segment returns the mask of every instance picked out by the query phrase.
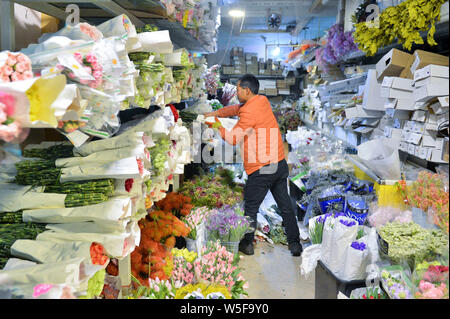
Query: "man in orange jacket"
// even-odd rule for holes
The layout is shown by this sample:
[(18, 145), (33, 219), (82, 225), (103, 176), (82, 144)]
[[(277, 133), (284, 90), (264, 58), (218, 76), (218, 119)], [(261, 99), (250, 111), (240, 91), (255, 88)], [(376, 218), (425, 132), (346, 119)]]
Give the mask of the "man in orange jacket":
[[(286, 231), (289, 249), (293, 256), (300, 256), (302, 251), (299, 236), (299, 231), (295, 215), (287, 189), (287, 178), (289, 174), (288, 166), (285, 157), (283, 144), (277, 121), (272, 111), (270, 103), (266, 97), (258, 94), (259, 88), (259, 81), (253, 75), (247, 74), (240, 78), (237, 84), (237, 97), (242, 104), (225, 107), (214, 112), (204, 113), (205, 117), (216, 116), (216, 122), (207, 124), (219, 130), (222, 137), (226, 142), (233, 145), (243, 143), (242, 157), (248, 178), (244, 189), (245, 215), (250, 217), (252, 221), (252, 227), (256, 228), (259, 208), (269, 190), (270, 190), (281, 212)], [(254, 232), (246, 235), (239, 245), (239, 250), (245, 254), (250, 255), (254, 254), (253, 242)], [(217, 117), (231, 117), (238, 116), (239, 120), (232, 130), (228, 131), (222, 127)]]

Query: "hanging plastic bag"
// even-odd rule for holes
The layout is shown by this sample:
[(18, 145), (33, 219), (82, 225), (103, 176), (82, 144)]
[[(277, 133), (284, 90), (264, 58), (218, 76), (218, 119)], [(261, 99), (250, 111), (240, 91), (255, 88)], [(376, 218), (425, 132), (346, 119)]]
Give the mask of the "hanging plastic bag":
[(358, 152), (358, 156), (366, 166), (371, 168), (381, 179), (392, 180), (401, 180), (400, 167), (400, 162), (398, 148), (388, 139), (375, 139), (361, 144), (357, 148)]
[(302, 260), (300, 266), (300, 274), (306, 278), (307, 279), (311, 278), (311, 275), (315, 269), (317, 265), (317, 261), (320, 259), (322, 246), (321, 244), (317, 244), (306, 247), (303, 251), (302, 254)]

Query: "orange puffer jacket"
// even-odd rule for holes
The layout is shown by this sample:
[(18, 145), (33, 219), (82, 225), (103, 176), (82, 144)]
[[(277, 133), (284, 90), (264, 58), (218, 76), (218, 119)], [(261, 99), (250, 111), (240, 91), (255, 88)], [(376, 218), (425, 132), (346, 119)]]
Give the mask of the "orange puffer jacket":
[(265, 96), (257, 95), (253, 97), (242, 106), (236, 105), (225, 107), (214, 112), (214, 116), (223, 117), (239, 116), (239, 121), (230, 132), (221, 126), (220, 133), (223, 139), (230, 144), (234, 145), (243, 143), (243, 148), (241, 144), (241, 156), (243, 160), (245, 172), (249, 175), (266, 165), (279, 162), (285, 158), (284, 148), (281, 135), (277, 121), (274, 115), (269, 101)]

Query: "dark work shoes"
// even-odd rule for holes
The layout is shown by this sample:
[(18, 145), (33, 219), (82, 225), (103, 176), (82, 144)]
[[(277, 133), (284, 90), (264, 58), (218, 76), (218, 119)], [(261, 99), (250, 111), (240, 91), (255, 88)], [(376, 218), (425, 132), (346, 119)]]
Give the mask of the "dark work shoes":
[(239, 251), (240, 251), (246, 255), (254, 255), (254, 250), (253, 243), (247, 243), (242, 241), (242, 242), (239, 243)]
[(301, 255), (303, 249), (302, 248), (301, 244), (298, 242), (293, 242), (288, 245), (290, 251), (292, 255), (292, 256), (296, 256), (296, 257)]

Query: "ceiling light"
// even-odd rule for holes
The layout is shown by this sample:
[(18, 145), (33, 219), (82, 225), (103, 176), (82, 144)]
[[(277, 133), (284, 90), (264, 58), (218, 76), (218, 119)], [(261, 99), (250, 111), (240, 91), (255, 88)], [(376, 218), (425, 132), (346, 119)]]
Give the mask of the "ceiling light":
[(280, 53), (280, 47), (279, 48), (278, 46), (274, 49), (273, 54), (276, 58)]
[(241, 17), (245, 16), (245, 11), (241, 10), (233, 9), (228, 12), (230, 16), (235, 17)]

